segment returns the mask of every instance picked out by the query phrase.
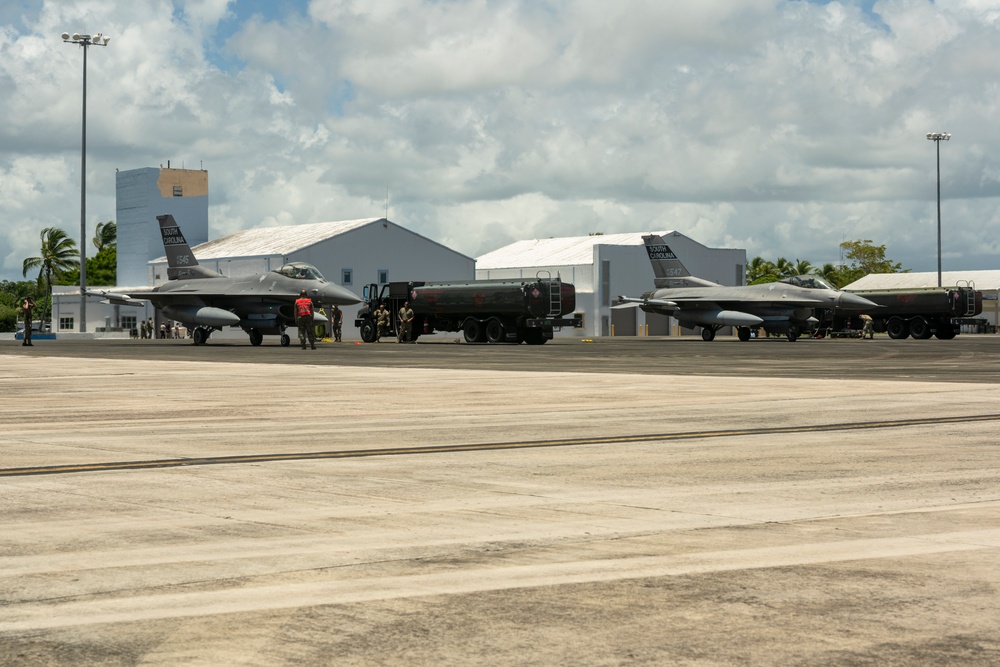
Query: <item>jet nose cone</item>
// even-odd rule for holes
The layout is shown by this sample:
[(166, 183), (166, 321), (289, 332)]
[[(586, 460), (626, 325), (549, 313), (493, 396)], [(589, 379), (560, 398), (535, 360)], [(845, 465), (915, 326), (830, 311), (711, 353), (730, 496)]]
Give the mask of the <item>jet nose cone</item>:
[(359, 303), (361, 299), (348, 290), (340, 286), (328, 283), (324, 285), (316, 291), (315, 298), (320, 302), (324, 304), (335, 305), (351, 305)]
[(841, 292), (837, 300), (837, 307), (852, 310), (873, 310), (880, 307), (875, 303), (858, 295), (848, 292)]

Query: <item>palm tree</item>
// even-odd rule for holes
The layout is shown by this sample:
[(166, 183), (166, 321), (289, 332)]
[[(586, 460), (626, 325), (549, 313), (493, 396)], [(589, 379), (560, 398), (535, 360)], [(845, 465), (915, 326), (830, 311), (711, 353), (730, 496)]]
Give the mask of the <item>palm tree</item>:
[(841, 276), (839, 267), (831, 263), (826, 263), (818, 272), (819, 275), (836, 287), (839, 287)]
[(749, 263), (747, 267), (747, 282), (750, 284), (774, 273), (774, 264), (766, 260), (759, 256), (755, 256)]
[[(51, 226), (42, 230), (40, 235), (41, 243), (41, 249), (40, 256), (28, 258), (23, 261), (23, 270), (22, 275), (26, 277), (29, 271), (38, 267), (39, 271), (38, 282), (41, 283), (44, 276), (45, 292), (48, 298), (46, 306), (49, 315), (51, 315), (52, 285), (53, 276), (59, 276), (65, 271), (79, 266), (78, 253), (74, 240), (68, 237), (65, 231)], [(44, 308), (42, 320), (44, 323), (46, 310)]]
[(815, 267), (807, 260), (798, 260), (797, 258), (794, 265), (795, 269), (795, 275), (806, 275), (815, 273), (816, 271)]
[(98, 223), (93, 240), (95, 246), (99, 252), (108, 246), (115, 245), (117, 240), (116, 225), (114, 221)]
[(795, 265), (784, 257), (779, 257), (774, 264), (776, 273), (779, 279), (797, 275)]

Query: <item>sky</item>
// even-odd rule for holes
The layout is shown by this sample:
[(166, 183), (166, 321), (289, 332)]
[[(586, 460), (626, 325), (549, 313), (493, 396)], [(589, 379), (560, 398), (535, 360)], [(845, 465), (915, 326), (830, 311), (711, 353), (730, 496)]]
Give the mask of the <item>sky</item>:
[[(709, 247), (743, 248), (752, 256), (838, 264), (843, 240), (870, 240), (909, 270), (937, 270), (937, 151), (939, 147), (944, 270), (1000, 269), (1000, 0), (698, 0), (298, 0), (5, 0), (0, 15), (0, 279), (20, 280), (23, 259), (38, 255), (40, 230), (55, 225), (79, 241), (83, 48), (61, 41), (62, 31), (109, 35), (107, 48), (90, 47), (87, 59), (87, 243), (98, 223), (115, 218), (115, 170), (165, 165), (209, 170), (209, 238), (251, 228), (387, 216), (403, 226), (473, 258), (520, 239), (675, 229)], [(950, 142), (927, 141), (928, 132), (950, 132)]]

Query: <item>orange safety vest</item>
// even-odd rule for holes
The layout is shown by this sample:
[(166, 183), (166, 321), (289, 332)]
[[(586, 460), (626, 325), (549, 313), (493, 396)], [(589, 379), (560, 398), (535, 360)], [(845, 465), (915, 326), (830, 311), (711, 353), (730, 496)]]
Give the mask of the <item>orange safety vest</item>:
[(298, 316), (301, 317), (311, 316), (313, 313), (313, 305), (311, 299), (307, 298), (300, 298), (295, 301), (296, 311)]

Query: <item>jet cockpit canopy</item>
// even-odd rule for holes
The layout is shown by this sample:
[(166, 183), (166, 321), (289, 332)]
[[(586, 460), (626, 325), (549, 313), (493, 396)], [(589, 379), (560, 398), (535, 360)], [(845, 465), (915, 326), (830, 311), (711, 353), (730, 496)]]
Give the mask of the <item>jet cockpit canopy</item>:
[(293, 262), (281, 266), (276, 272), (290, 278), (296, 279), (321, 281), (325, 282), (325, 279), (316, 267), (304, 262)]
[(837, 290), (833, 285), (820, 276), (814, 275), (800, 275), (782, 279), (780, 282), (806, 288), (818, 289)]

